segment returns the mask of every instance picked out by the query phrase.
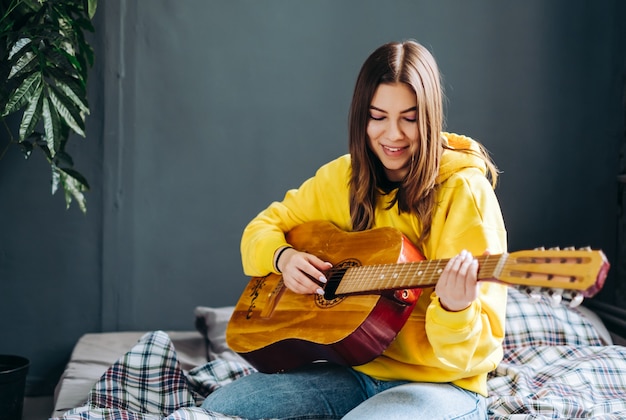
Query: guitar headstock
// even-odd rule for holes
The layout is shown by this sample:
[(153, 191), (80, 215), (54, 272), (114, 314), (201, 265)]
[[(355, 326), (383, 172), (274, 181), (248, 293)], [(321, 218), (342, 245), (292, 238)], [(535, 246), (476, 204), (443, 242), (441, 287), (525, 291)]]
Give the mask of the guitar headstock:
[(505, 283), (516, 286), (531, 295), (543, 292), (547, 293), (555, 301), (560, 301), (562, 296), (569, 300), (571, 306), (577, 305), (586, 297), (591, 297), (601, 290), (604, 284), (610, 265), (604, 253), (599, 250), (583, 249), (579, 250), (554, 248), (546, 250), (542, 249), (512, 252), (506, 256), (506, 260), (500, 263), (497, 269), (496, 278)]

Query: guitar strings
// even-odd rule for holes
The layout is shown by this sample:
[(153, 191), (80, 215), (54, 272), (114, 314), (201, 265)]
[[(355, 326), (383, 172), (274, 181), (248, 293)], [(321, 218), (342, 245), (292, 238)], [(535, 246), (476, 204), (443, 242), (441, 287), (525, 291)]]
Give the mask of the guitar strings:
[[(434, 286), (450, 259), (443, 259), (439, 260), (428, 260), (403, 263), (380, 264), (351, 267), (346, 271), (335, 293), (341, 294), (360, 293), (409, 288), (417, 288)], [(547, 258), (532, 259), (528, 261), (524, 257), (519, 260), (509, 261), (509, 254), (478, 256), (480, 266), (478, 275), (478, 279), (499, 279), (502, 272), (506, 271), (510, 277), (520, 278), (519, 281), (512, 280), (505, 282), (512, 285), (525, 286), (545, 286), (549, 283), (554, 287), (560, 282), (568, 288), (573, 288), (572, 284), (580, 280), (576, 275), (568, 274), (555, 274), (518, 270), (511, 270), (511, 266), (521, 262), (533, 264), (537, 264), (542, 262), (546, 264), (555, 263), (579, 265), (583, 263), (582, 258), (574, 258), (573, 261), (564, 258), (560, 260)]]
[[(336, 293), (349, 293), (420, 287), (434, 286), (450, 259), (442, 259), (440, 260), (428, 260), (403, 263), (382, 264), (351, 267), (345, 274), (338, 288)], [(496, 269), (502, 261), (502, 255), (486, 255), (478, 258), (480, 266), (479, 278), (492, 278)]]

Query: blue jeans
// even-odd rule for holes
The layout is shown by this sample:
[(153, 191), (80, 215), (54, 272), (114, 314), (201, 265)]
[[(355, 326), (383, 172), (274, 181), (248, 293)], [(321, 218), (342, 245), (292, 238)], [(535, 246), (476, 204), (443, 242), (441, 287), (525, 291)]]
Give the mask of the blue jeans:
[(304, 368), (286, 373), (271, 374), (255, 373), (237, 380), (211, 393), (202, 404), (203, 408), (214, 412), (251, 419), (344, 419), (348, 420), (379, 419), (430, 419), (486, 420), (487, 416), (483, 397), (448, 383), (418, 383), (403, 381), (379, 381), (347, 367), (318, 363)]

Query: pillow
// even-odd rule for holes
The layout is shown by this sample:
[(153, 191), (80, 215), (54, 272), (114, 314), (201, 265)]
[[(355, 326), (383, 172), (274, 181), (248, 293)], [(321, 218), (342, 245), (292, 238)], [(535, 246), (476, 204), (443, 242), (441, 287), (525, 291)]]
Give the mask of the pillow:
[(215, 307), (197, 306), (194, 311), (196, 329), (203, 335), (207, 342), (207, 358), (211, 361), (217, 359), (224, 359), (241, 363), (246, 363), (243, 358), (229, 348), (226, 343), (225, 336), (226, 327), (234, 310), (234, 306)]
[(526, 294), (514, 288), (510, 288), (508, 292), (508, 300), (506, 314), (505, 337), (503, 346), (505, 351), (524, 346), (597, 346), (610, 344), (610, 334), (598, 330), (597, 325), (601, 325), (606, 330), (604, 326), (595, 319), (595, 323), (582, 313), (590, 314), (589, 310), (578, 308), (571, 308), (565, 304), (552, 305), (546, 297), (542, 296), (540, 300), (536, 302), (532, 301)]

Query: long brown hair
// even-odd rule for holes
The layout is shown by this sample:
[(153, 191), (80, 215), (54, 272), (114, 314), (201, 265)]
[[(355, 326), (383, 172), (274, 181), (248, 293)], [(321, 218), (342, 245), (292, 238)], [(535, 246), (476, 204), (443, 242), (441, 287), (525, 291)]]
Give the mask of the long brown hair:
[[(442, 136), (443, 122), (443, 95), (438, 67), (433, 57), (427, 49), (415, 41), (410, 40), (402, 43), (387, 43), (376, 50), (365, 60), (357, 79), (349, 115), (349, 149), (352, 159), (352, 170), (350, 184), (350, 205), (352, 229), (356, 231), (366, 230), (373, 227), (376, 202), (380, 187), (385, 184), (385, 172), (380, 161), (370, 149), (367, 134), (371, 101), (379, 85), (386, 83), (405, 83), (413, 89), (417, 98), (417, 120), (419, 136), (417, 148), (414, 153), (408, 173), (400, 185), (394, 199), (390, 202), (387, 208), (391, 208), (397, 201), (400, 212), (409, 212), (417, 215), (422, 227), (418, 246), (422, 244), (429, 234), (436, 197), (436, 180), (442, 151), (446, 146)], [(481, 148), (479, 156), (485, 160), (494, 186), (497, 173), (495, 167), (485, 151)]]

